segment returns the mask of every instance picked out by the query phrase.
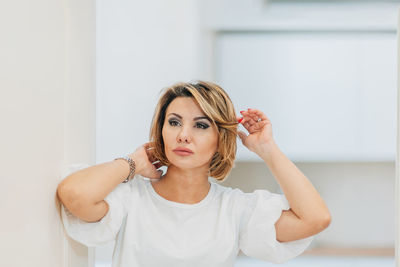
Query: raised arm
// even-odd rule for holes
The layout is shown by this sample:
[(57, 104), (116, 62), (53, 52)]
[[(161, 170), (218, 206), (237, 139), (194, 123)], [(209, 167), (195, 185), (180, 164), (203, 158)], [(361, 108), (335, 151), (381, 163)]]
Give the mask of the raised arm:
[(305, 175), (298, 169), (294, 163), (290, 161), (278, 147), (273, 138), (272, 133), (272, 124), (266, 115), (261, 111), (254, 109), (249, 109), (246, 111), (242, 111), (243, 120), (240, 121), (250, 134), (246, 135), (242, 130), (237, 132), (244, 145), (263, 159), (275, 177), (290, 205), (291, 209), (287, 211), (283, 211), (281, 216), (275, 224), (277, 240), (283, 242), (296, 240), (317, 234), (329, 226), (331, 219), (330, 213), (325, 203), (317, 191)]
[[(88, 222), (97, 222), (107, 214), (109, 208), (107, 202), (103, 199), (121, 183), (126, 179), (130, 171), (130, 165), (124, 160), (114, 160), (112, 161), (103, 163), (86, 168), (73, 173), (68, 176), (58, 185), (57, 192), (58, 198), (67, 209), (73, 214), (79, 218)], [(148, 177), (158, 178), (161, 172), (155, 169), (160, 167), (157, 163), (153, 166), (152, 154), (149, 149), (149, 142), (138, 148), (135, 152), (128, 156), (135, 161), (136, 166), (135, 170), (135, 174), (143, 174)]]
[(62, 203), (72, 214), (85, 221), (90, 222), (94, 222), (98, 221), (107, 214), (109, 208), (104, 199), (116, 186), (124, 181), (128, 175), (130, 170), (129, 164), (125, 161), (121, 160), (115, 160), (103, 163), (86, 168), (73, 173), (68, 176), (58, 185), (57, 192), (58, 198)]
[(291, 209), (287, 211), (283, 211), (281, 216), (275, 224), (277, 240), (281, 242), (297, 240), (316, 234), (320, 232), (329, 226), (331, 219), (330, 213), (324, 201), (307, 177), (297, 168), (295, 164), (286, 157), (273, 141), (269, 146), (262, 146), (258, 153), (270, 169), (283, 191), (290, 205)]

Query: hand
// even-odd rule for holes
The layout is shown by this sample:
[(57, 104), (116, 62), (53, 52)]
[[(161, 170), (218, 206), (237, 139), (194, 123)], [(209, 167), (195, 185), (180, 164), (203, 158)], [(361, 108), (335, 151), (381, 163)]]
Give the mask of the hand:
[[(274, 142), (273, 138), (272, 129), (272, 125), (270, 121), (266, 115), (262, 112), (256, 109), (252, 109), (248, 108), (250, 109), (241, 112), (243, 119), (240, 123), (245, 127), (249, 134), (249, 135), (242, 131), (238, 130), (238, 134), (244, 146), (245, 146), (251, 151), (257, 153), (260, 148), (264, 145), (268, 145)], [(237, 117), (238, 121), (242, 117)], [(262, 120), (258, 121), (259, 117)]]
[(150, 141), (137, 148), (134, 153), (128, 155), (135, 161), (136, 169), (135, 173), (139, 174), (145, 177), (157, 179), (160, 179), (163, 173), (163, 170), (156, 170), (163, 165), (154, 157), (153, 152), (154, 147), (152, 145)]

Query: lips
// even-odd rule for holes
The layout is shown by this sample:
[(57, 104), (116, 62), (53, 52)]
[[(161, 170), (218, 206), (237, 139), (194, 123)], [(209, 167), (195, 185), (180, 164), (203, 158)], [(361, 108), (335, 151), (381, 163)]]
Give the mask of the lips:
[(187, 148), (183, 148), (179, 147), (181, 148), (177, 148), (172, 151), (177, 152), (182, 152), (191, 153), (191, 154), (194, 152)]

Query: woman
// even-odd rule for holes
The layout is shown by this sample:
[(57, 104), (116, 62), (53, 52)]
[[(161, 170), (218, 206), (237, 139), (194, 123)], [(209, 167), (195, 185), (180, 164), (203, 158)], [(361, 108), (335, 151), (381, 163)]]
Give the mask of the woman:
[[(141, 146), (127, 158), (118, 158), (112, 161), (81, 169), (67, 176), (60, 184), (57, 191), (62, 204), (62, 218), (67, 234), (77, 241), (88, 246), (95, 246), (116, 240), (112, 266), (219, 266), (233, 266), (239, 250), (248, 256), (276, 263), (282, 263), (302, 253), (313, 240), (314, 235), (325, 229), (330, 224), (330, 213), (321, 197), (311, 183), (291, 161), (280, 151), (273, 139), (271, 123), (265, 114), (255, 108), (240, 112), (242, 116), (237, 117), (231, 100), (222, 88), (211, 82), (199, 81), (195, 83), (178, 83), (166, 88), (158, 103), (151, 125), (150, 142)], [(271, 193), (267, 190), (256, 190), (252, 193), (247, 193), (209, 181), (210, 176), (221, 182), (227, 177), (234, 165), (237, 135), (247, 148), (261, 157), (269, 167), (285, 195)], [(236, 130), (240, 122), (250, 134)], [(158, 169), (163, 166), (169, 167), (164, 175)]]

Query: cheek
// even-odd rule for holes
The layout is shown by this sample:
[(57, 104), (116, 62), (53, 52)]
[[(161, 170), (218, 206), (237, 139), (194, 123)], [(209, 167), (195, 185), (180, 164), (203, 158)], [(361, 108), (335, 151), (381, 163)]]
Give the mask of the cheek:
[(168, 136), (165, 130), (164, 131), (165, 127), (163, 127), (162, 132), (162, 137), (164, 144), (165, 147), (167, 147), (168, 143), (167, 138)]
[(202, 150), (203, 151), (208, 153), (212, 155), (216, 152), (213, 151), (216, 151), (218, 146), (218, 136), (212, 135), (204, 139), (204, 141), (200, 146)]
[(162, 131), (162, 136), (164, 143), (164, 145), (167, 149), (169, 146), (169, 144), (174, 144), (175, 142), (173, 141), (177, 139), (176, 138), (174, 135), (173, 131), (169, 130), (164, 127)]

